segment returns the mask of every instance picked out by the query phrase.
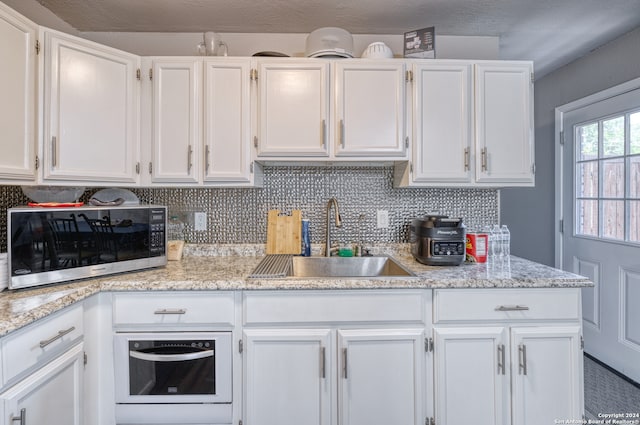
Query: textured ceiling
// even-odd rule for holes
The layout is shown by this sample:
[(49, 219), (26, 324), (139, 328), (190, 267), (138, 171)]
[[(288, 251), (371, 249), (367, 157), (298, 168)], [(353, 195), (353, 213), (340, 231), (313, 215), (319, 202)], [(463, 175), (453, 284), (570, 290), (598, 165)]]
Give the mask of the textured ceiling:
[(499, 36), (501, 57), (505, 59), (528, 59), (536, 61), (536, 68), (553, 69), (635, 28), (640, 27), (640, 0), (20, 0), (24, 2), (37, 1), (79, 31), (134, 32), (198, 32), (211, 31), (235, 33), (308, 33), (320, 27), (331, 26), (342, 27), (354, 34), (400, 34), (413, 29), (434, 25), (438, 35)]

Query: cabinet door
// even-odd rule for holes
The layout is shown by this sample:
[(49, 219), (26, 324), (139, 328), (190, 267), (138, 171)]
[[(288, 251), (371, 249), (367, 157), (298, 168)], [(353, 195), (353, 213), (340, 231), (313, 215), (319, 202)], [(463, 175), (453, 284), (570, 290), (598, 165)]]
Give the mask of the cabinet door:
[(435, 408), (436, 422), (440, 425), (464, 425), (468, 424), (485, 425), (509, 425), (510, 409), (509, 366), (505, 363), (509, 360), (508, 349), (507, 329), (503, 327), (470, 327), (468, 328), (435, 328), (435, 342), (434, 346), (435, 364)]
[(152, 183), (199, 183), (199, 157), (201, 141), (201, 117), (202, 61), (190, 59), (175, 59), (170, 60), (154, 60), (153, 69), (152, 168)]
[(327, 425), (331, 423), (330, 412), (330, 399), (332, 380), (330, 355), (333, 347), (330, 341), (330, 331), (325, 329), (313, 330), (248, 330), (244, 332), (245, 349), (244, 354), (244, 423), (256, 425)]
[(245, 59), (231, 59), (205, 59), (204, 147), (205, 151), (205, 181), (218, 182), (251, 182), (250, 164), (251, 160), (250, 85), (250, 61)]
[(472, 99), (472, 65), (468, 63), (440, 61), (436, 63), (422, 63), (414, 66), (413, 95), (414, 114), (413, 119), (413, 181), (431, 183), (471, 183), (473, 174), (471, 157), (472, 153), (473, 104)]
[(400, 330), (338, 330), (338, 353), (339, 399), (340, 425), (418, 425), (424, 423), (425, 384), (424, 367), (425, 362), (424, 335), (423, 329), (404, 329)]
[(81, 181), (103, 183), (110, 182), (137, 183), (139, 171), (139, 83), (136, 78), (141, 59), (134, 55), (51, 30), (46, 30), (45, 35), (45, 89), (44, 178), (50, 180)]
[(14, 423), (22, 415), (25, 420), (19, 423), (32, 424), (63, 425), (80, 425), (82, 421), (82, 384), (83, 362), (83, 349), (82, 344), (78, 344), (64, 354), (12, 387), (0, 396), (4, 403), (5, 415), (10, 418), (9, 422)]
[(405, 94), (406, 86), (404, 61), (363, 61), (359, 59), (352, 61), (348, 60), (335, 62), (335, 103), (336, 107), (334, 120), (336, 156), (380, 156), (401, 157), (405, 155)]
[(534, 185), (533, 112), (533, 67), (532, 63), (494, 62), (476, 64), (475, 99), (476, 121), (476, 177), (478, 182), (495, 183), (517, 183), (521, 185)]
[(0, 140), (0, 179), (31, 181), (35, 180), (36, 144), (36, 44), (37, 26), (0, 2), (0, 55), (3, 59), (2, 64), (2, 78), (0, 78), (0, 93), (2, 93), (2, 102), (0, 102), (0, 126), (2, 133)]
[(583, 408), (583, 378), (582, 351), (580, 347), (580, 326), (556, 327), (533, 327), (511, 328), (511, 359), (513, 379), (513, 425), (534, 425), (552, 423), (558, 419), (582, 420)]
[(329, 137), (328, 124), (329, 111), (328, 94), (328, 71), (329, 63), (323, 60), (304, 59), (303, 61), (259, 61), (256, 82), (258, 90), (258, 131), (257, 140), (258, 156), (299, 156), (322, 157), (328, 156)]

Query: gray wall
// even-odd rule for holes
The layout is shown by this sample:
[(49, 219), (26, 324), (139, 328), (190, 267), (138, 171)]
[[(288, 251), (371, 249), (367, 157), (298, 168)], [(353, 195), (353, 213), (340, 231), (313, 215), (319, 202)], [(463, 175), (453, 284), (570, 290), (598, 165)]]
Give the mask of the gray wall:
[(555, 108), (562, 105), (622, 83), (640, 77), (640, 28), (631, 32), (546, 76), (535, 83), (535, 136), (536, 184), (535, 188), (519, 189), (515, 188), (502, 190), (500, 196), (501, 221), (511, 228), (512, 254), (553, 266), (555, 259), (554, 245), (555, 241), (554, 211), (555, 197), (555, 159), (554, 150)]

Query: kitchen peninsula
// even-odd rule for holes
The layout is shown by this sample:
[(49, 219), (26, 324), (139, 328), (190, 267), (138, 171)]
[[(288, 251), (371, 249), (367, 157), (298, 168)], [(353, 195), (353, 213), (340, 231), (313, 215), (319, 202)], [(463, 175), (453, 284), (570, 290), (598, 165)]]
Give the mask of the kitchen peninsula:
[[(496, 264), (466, 264), (456, 267), (425, 266), (414, 261), (405, 245), (376, 247), (374, 255), (390, 254), (417, 276), (405, 278), (345, 279), (247, 279), (263, 257), (263, 246), (187, 246), (183, 259), (162, 268), (0, 294), (0, 332), (2, 336), (4, 417), (20, 414), (20, 386), (48, 368), (73, 371), (77, 392), (54, 388), (52, 394), (84, 394), (71, 402), (74, 412), (64, 424), (171, 423), (160, 405), (147, 405), (147, 413), (159, 412), (151, 423), (114, 400), (114, 336), (135, 330), (149, 332), (226, 332), (231, 336), (232, 400), (217, 423), (288, 424), (312, 422), (322, 424), (392, 423), (417, 425), (425, 423), (460, 424), (475, 416), (474, 424), (540, 424), (551, 419), (580, 419), (583, 411), (580, 288), (593, 285), (588, 279), (516, 257)], [(70, 320), (46, 331), (54, 335), (75, 328), (45, 348), (26, 344), (21, 369), (8, 369), (12, 345), (21, 344), (23, 335), (35, 332), (62, 317)], [(177, 405), (171, 411), (182, 417), (190, 413), (189, 405)], [(285, 379), (283, 367), (296, 375), (296, 379)], [(284, 401), (289, 407), (284, 410), (272, 407)], [(67, 369), (56, 363), (67, 356)], [(27, 353), (35, 353), (32, 365), (27, 362)], [(46, 332), (35, 341), (51, 337)]]

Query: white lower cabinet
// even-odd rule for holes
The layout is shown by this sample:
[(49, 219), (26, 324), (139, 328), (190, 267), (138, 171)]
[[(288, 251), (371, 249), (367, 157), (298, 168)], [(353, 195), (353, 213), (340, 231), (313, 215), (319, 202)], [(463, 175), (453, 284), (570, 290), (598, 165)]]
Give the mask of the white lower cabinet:
[(244, 421), (248, 424), (261, 425), (327, 425), (331, 424), (332, 363), (330, 354), (332, 350), (330, 329), (248, 329), (243, 333), (246, 346), (243, 357), (245, 374), (244, 390), (245, 408)]
[(354, 330), (338, 330), (338, 358), (339, 372), (338, 395), (339, 425), (416, 425), (424, 423), (423, 411), (425, 350), (424, 345), (424, 329), (356, 329)]
[(436, 290), (434, 298), (435, 322), (434, 330), (435, 408), (436, 424), (441, 425), (529, 425), (552, 424), (557, 420), (581, 420), (583, 413), (583, 383), (579, 289), (494, 289), (484, 290)]
[(82, 425), (83, 373), (83, 344), (79, 343), (57, 358), (18, 383), (0, 395), (4, 411), (3, 419), (7, 420), (7, 425), (19, 423), (20, 425), (33, 424), (62, 425)]

